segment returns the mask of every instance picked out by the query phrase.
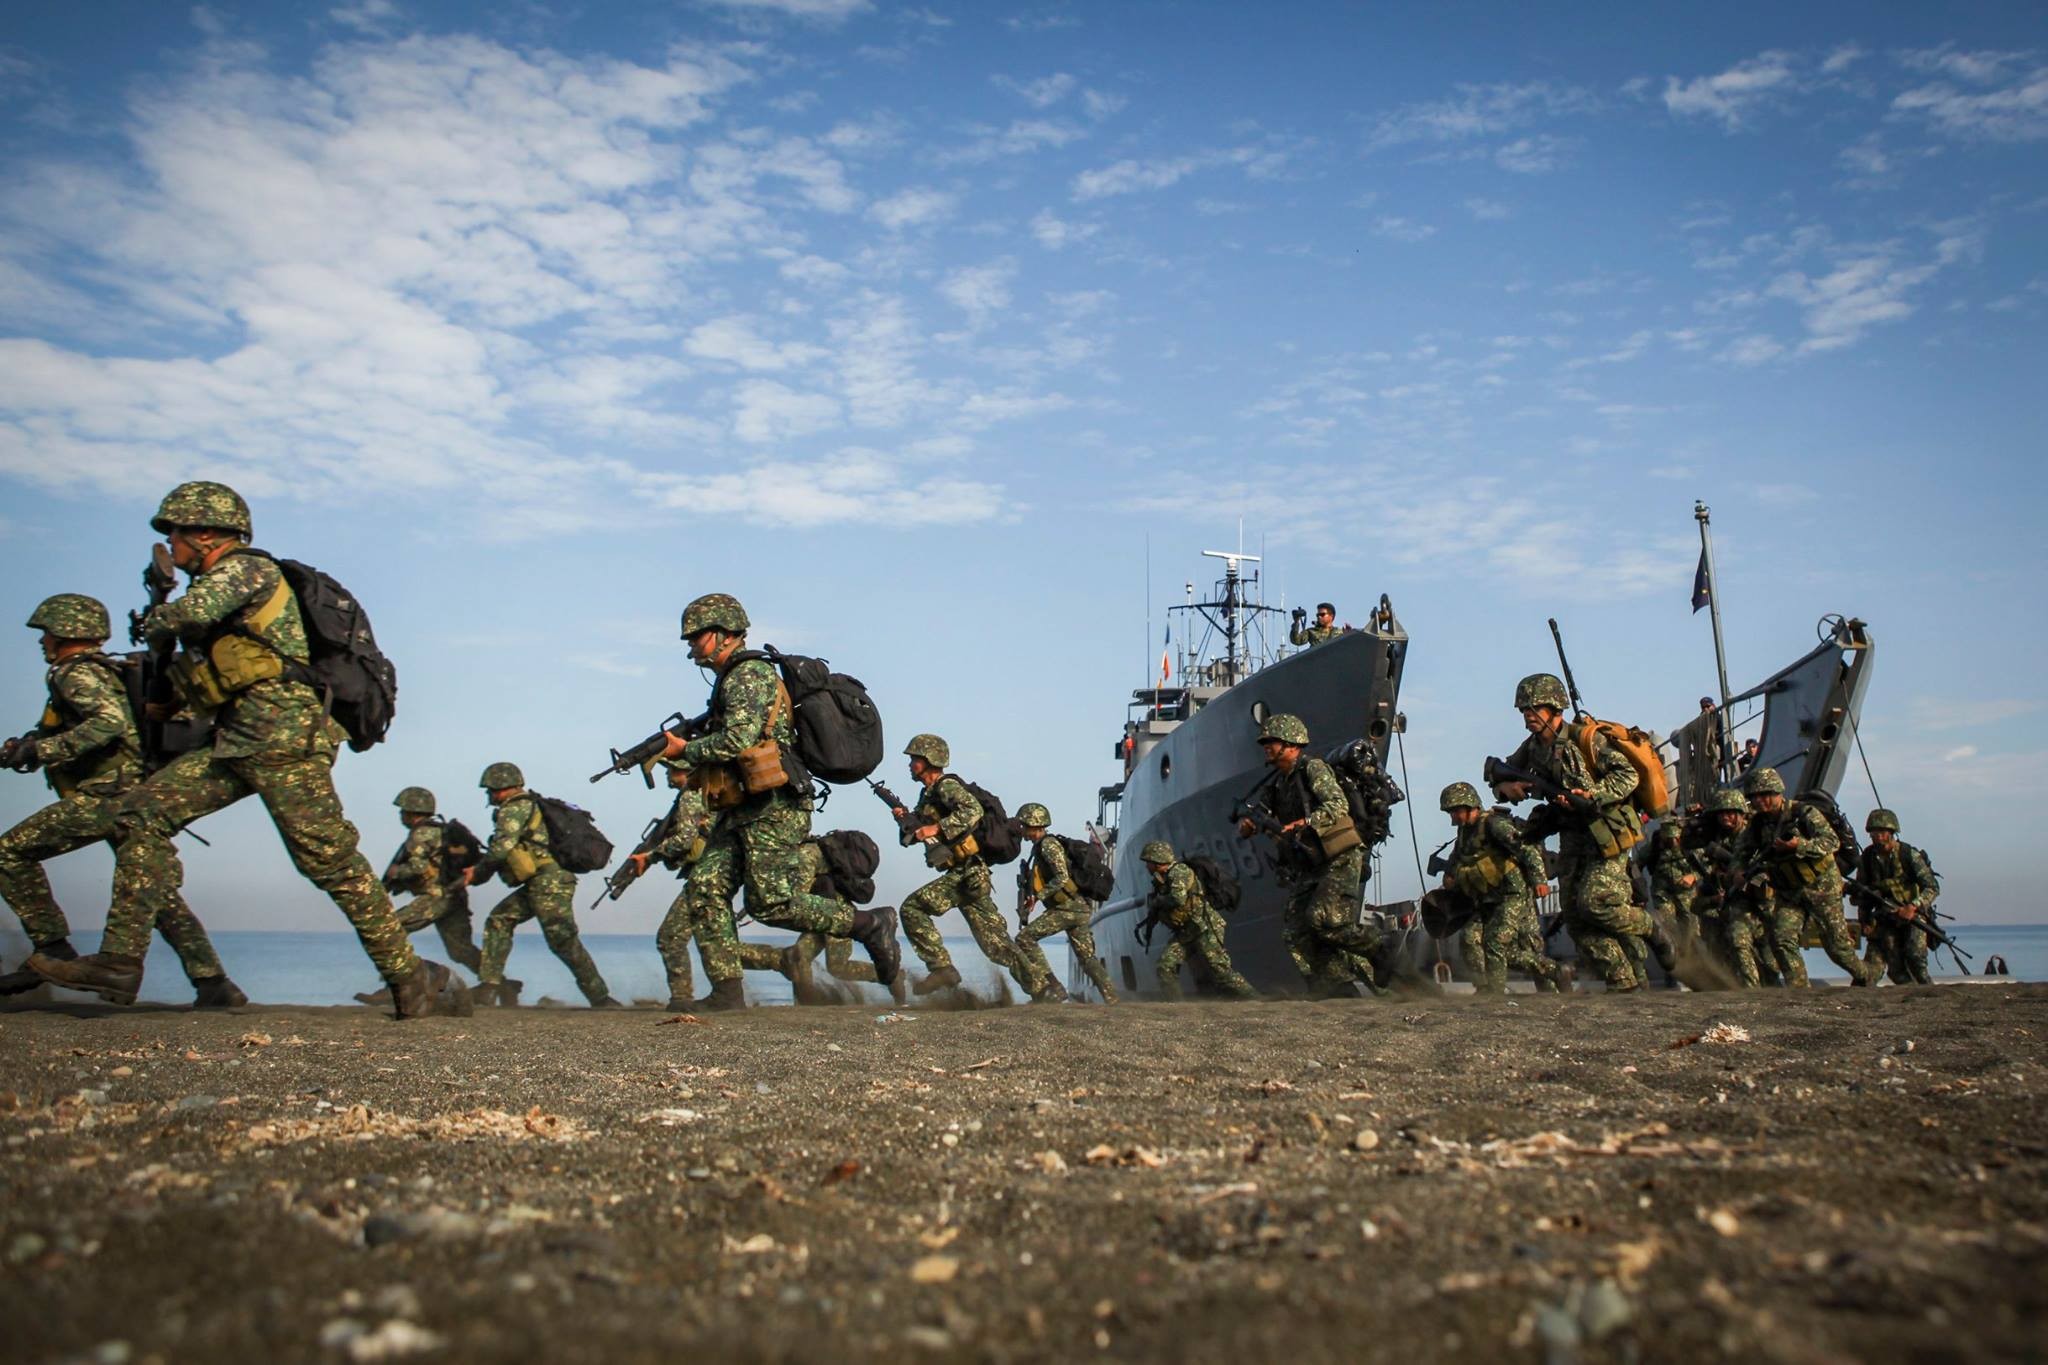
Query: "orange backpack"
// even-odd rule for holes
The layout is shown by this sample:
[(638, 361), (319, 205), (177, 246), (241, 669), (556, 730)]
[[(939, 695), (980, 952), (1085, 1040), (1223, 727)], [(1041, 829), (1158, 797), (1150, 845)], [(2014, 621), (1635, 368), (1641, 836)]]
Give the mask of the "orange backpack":
[(1639, 728), (1584, 716), (1572, 724), (1574, 737), (1590, 770), (1594, 762), (1594, 734), (1604, 736), (1629, 762), (1638, 775), (1638, 782), (1629, 800), (1641, 814), (1650, 818), (1662, 817), (1670, 812), (1670, 789), (1665, 766), (1650, 735)]

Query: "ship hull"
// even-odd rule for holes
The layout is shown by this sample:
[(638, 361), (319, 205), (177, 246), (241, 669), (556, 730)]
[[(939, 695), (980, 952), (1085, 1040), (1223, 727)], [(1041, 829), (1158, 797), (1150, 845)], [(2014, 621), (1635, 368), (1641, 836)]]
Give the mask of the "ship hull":
[[(1287, 896), (1262, 848), (1266, 841), (1237, 839), (1230, 817), (1233, 805), (1267, 773), (1256, 737), (1263, 715), (1286, 713), (1303, 718), (1319, 753), (1361, 738), (1370, 741), (1383, 762), (1397, 723), (1396, 704), (1408, 638), (1391, 618), (1383, 626), (1355, 631), (1266, 667), (1216, 697), (1137, 757), (1124, 783), (1115, 852), (1115, 890), (1093, 919), (1096, 948), (1113, 981), (1135, 994), (1157, 994), (1156, 960), (1171, 940), (1162, 928), (1147, 948), (1135, 939), (1151, 878), (1137, 854), (1151, 840), (1165, 840), (1183, 857), (1205, 854), (1234, 872), (1242, 889), (1240, 907), (1228, 920), (1226, 945), (1236, 969), (1261, 991), (1299, 989), (1302, 982), (1282, 942), (1281, 919)], [(1069, 989), (1082, 994), (1088, 985), (1077, 964), (1069, 963)], [(1198, 985), (1192, 973), (1183, 970), (1183, 989)]]

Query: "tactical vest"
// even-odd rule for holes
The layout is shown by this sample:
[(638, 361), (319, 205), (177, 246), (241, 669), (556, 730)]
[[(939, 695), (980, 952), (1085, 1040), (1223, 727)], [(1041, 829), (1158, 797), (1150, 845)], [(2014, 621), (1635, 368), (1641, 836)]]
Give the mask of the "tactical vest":
[[(1308, 780), (1308, 764), (1322, 761), (1303, 754), (1289, 773), (1275, 774), (1273, 806), (1275, 814), (1282, 824), (1307, 819), (1317, 802)], [(1305, 832), (1315, 843), (1325, 862), (1363, 844), (1346, 802), (1339, 819), (1327, 830), (1317, 830), (1310, 826)], [(1333, 770), (1331, 776), (1342, 792), (1342, 784)]]
[(541, 872), (553, 869), (557, 864), (547, 846), (548, 835), (545, 820), (539, 804), (528, 792), (510, 799), (527, 802), (530, 807), (529, 818), (520, 831), (513, 847), (503, 860), (505, 876), (515, 886), (522, 885)]
[(1487, 828), (1488, 818), (1483, 816), (1475, 825), (1460, 827), (1449, 870), (1454, 885), (1461, 894), (1474, 901), (1487, 901), (1497, 896), (1515, 868), (1511, 855), (1494, 842)]
[[(232, 617), (211, 627), (196, 651), (182, 652), (172, 665), (172, 679), (181, 699), (195, 708), (213, 711), (255, 684), (283, 676), (292, 662), (263, 636), (281, 618), (294, 599), (282, 569), (277, 569), (277, 582), (272, 592), (260, 603), (240, 608)], [(216, 564), (245, 555), (234, 550)]]
[[(1599, 750), (1599, 740), (1582, 750), (1568, 725), (1562, 725), (1548, 747), (1530, 750), (1540, 771), (1564, 788), (1582, 787), (1589, 790), (1598, 779), (1594, 760)], [(1603, 860), (1624, 856), (1641, 838), (1641, 824), (1630, 801), (1625, 798), (1621, 802), (1600, 804), (1597, 813), (1589, 817), (1566, 811), (1565, 818), (1581, 821), (1581, 830), (1594, 844)], [(1564, 754), (1575, 754), (1586, 767), (1583, 773), (1573, 771), (1571, 765), (1562, 758)]]
[[(980, 855), (981, 849), (974, 827), (970, 826), (956, 842), (948, 842), (942, 837), (924, 847), (927, 866), (935, 870), (945, 870)], [(936, 792), (950, 780), (966, 792), (966, 781), (946, 772), (931, 787), (924, 789), (916, 804), (914, 815), (920, 825), (939, 825), (947, 811), (937, 803)]]
[[(1827, 870), (1834, 866), (1833, 854), (1808, 852), (1811, 842), (1803, 831), (1803, 814), (1812, 808), (1802, 803), (1788, 799), (1782, 817), (1772, 825), (1768, 833), (1759, 836), (1759, 850), (1773, 879), (1783, 884), (1810, 887), (1825, 880)], [(1801, 842), (1799, 848), (1787, 851), (1776, 849), (1777, 839), (1797, 836)]]
[[(761, 737), (731, 761), (709, 764), (691, 770), (688, 783), (702, 795), (709, 810), (718, 811), (736, 807), (748, 798), (791, 784), (783, 746), (776, 736), (780, 725), (791, 720), (793, 713), (788, 689), (777, 674), (774, 697), (764, 721)], [(747, 658), (734, 662), (715, 684), (709, 710), (708, 730), (717, 731), (727, 723), (723, 687), (732, 671), (752, 660), (766, 657), (752, 652)]]
[(1903, 906), (1917, 903), (1920, 897), (1919, 889), (1911, 873), (1911, 858), (1915, 850), (1898, 840), (1889, 852), (1874, 844), (1869, 851), (1872, 861), (1870, 867), (1860, 878), (1893, 902)]
[[(126, 688), (122, 662), (98, 650), (70, 656), (51, 666), (48, 676), (48, 697), (39, 728), (46, 736), (70, 730), (88, 718), (63, 696), (58, 684), (63, 675), (81, 665), (94, 665), (106, 670), (115, 689), (123, 696), (125, 709)], [(113, 773), (118, 768), (124, 747), (136, 746), (136, 760), (140, 760), (132, 713), (127, 730), (97, 747), (58, 764), (49, 765), (45, 772), (46, 779), (59, 797), (68, 797), (84, 784)]]

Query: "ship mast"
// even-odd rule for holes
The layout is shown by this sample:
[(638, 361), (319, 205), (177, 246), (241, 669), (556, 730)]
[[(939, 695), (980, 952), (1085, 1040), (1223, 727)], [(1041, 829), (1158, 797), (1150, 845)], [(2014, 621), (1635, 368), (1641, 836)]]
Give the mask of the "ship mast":
[(1718, 723), (1720, 755), (1717, 778), (1723, 781), (1727, 778), (1734, 762), (1733, 733), (1729, 711), (1731, 695), (1729, 684), (1710, 529), (1710, 510), (1704, 502), (1696, 501), (1694, 516), (1699, 524), (1706, 592), (1716, 656), (1719, 691)]
[(1220, 625), (1224, 633), (1225, 655), (1228, 662), (1228, 681), (1233, 684), (1249, 674), (1249, 650), (1239, 651), (1244, 634), (1242, 585), (1240, 563), (1261, 563), (1260, 557), (1240, 552), (1202, 551), (1204, 556), (1222, 559), (1225, 563), (1224, 593), (1218, 605), (1222, 610)]

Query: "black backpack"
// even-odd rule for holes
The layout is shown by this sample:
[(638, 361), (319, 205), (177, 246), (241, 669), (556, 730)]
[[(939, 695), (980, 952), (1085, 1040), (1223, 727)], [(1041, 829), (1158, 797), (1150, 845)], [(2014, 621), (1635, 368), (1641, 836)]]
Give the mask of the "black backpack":
[(807, 771), (821, 782), (845, 784), (865, 779), (879, 766), (885, 753), (882, 720), (862, 681), (847, 674), (832, 672), (826, 660), (784, 653), (769, 645), (761, 650), (742, 651), (735, 659), (766, 658), (777, 666), (791, 697), (797, 756)]
[(460, 820), (450, 819), (443, 822), (443, 840), (442, 871), (444, 880), (457, 880), (456, 874), (480, 862), (484, 857), (485, 843)]
[(1182, 860), (1195, 874), (1212, 906), (1221, 914), (1230, 915), (1237, 909), (1241, 898), (1241, 889), (1235, 876), (1209, 855), (1193, 855)]
[(354, 596), (331, 576), (303, 562), (278, 558), (256, 548), (239, 551), (276, 562), (298, 604), (310, 650), (310, 664), (289, 666), (286, 675), (319, 691), (330, 715), (347, 731), (349, 748), (362, 753), (384, 739), (395, 716), (397, 686), (395, 665), (378, 649), (368, 616)]
[(961, 778), (962, 783), (982, 807), (982, 818), (972, 832), (980, 848), (980, 857), (990, 865), (1002, 865), (1015, 861), (1021, 852), (1022, 841), (1002, 802), (984, 787)]
[(868, 835), (858, 830), (837, 830), (819, 837), (817, 841), (824, 859), (825, 869), (813, 887), (813, 893), (837, 897), (855, 905), (867, 904), (875, 894), (873, 875), (880, 864), (880, 850)]
[(1835, 859), (1843, 876), (1853, 876), (1856, 870), (1861, 847), (1859, 835), (1843, 813), (1834, 798), (1823, 790), (1815, 789), (1800, 793), (1794, 803), (1809, 805), (1821, 812), (1839, 839)]
[(613, 844), (601, 832), (589, 812), (568, 802), (529, 791), (528, 795), (536, 802), (544, 822), (548, 838), (549, 852), (558, 866), (573, 873), (587, 873), (604, 869), (612, 858)]
[(1404, 793), (1379, 766), (1376, 752), (1365, 739), (1357, 739), (1342, 747), (1326, 759), (1346, 796), (1350, 815), (1359, 834), (1369, 848), (1384, 842), (1390, 835), (1392, 807), (1405, 799)]
[(1091, 840), (1082, 840), (1060, 835), (1053, 835), (1063, 846), (1074, 882), (1082, 897), (1098, 904), (1108, 899), (1114, 888), (1113, 870), (1105, 851)]

